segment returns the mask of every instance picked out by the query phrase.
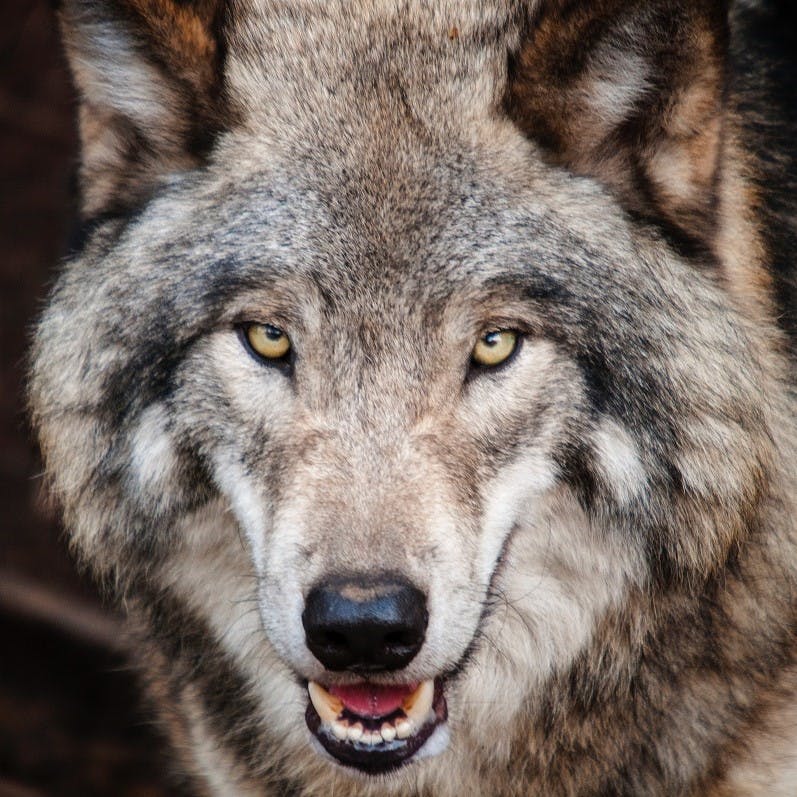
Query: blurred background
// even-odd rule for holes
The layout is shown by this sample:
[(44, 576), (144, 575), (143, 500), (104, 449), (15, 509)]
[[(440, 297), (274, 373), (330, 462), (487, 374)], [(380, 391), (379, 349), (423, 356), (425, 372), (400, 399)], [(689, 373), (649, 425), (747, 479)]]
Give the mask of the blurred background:
[(103, 606), (90, 580), (79, 577), (67, 552), (56, 516), (41, 494), (40, 463), (28, 429), (24, 405), (25, 357), (30, 330), (67, 246), (74, 219), (74, 189), (77, 152), (74, 97), (59, 40), (52, 0), (0, 0), (0, 261), (0, 797), (158, 797), (178, 794), (169, 785), (162, 740), (148, 719), (151, 713), (138, 700), (135, 677), (125, 662), (119, 617)]

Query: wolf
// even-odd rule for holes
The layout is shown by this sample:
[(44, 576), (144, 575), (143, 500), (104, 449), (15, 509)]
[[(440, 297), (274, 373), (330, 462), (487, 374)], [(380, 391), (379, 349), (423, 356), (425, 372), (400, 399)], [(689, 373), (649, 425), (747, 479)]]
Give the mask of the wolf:
[(29, 401), (51, 486), (76, 553), (129, 615), (131, 649), (190, 793), (221, 797), (296, 795), (387, 797), (654, 795), (720, 797), (797, 794), (797, 395), (795, 391), (797, 204), (797, 95), (792, 28), (783, 4), (710, 0), (63, 0), (60, 15), (80, 103), (83, 240), (63, 266), (34, 334)]

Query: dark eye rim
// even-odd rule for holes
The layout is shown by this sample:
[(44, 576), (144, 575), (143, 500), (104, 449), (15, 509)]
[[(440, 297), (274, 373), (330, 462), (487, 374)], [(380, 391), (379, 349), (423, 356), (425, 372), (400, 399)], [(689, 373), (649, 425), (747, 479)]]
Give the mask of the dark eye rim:
[(239, 323), (234, 326), (238, 337), (247, 353), (260, 365), (269, 367), (278, 370), (286, 375), (292, 375), (294, 369), (296, 357), (294, 347), (292, 344), (284, 356), (277, 358), (270, 358), (260, 355), (252, 346), (247, 335), (247, 331), (254, 326), (271, 326), (283, 332), (282, 328), (274, 324), (267, 322), (248, 321)]
[(468, 362), (468, 368), (466, 381), (470, 381), (477, 377), (482, 376), (498, 374), (513, 363), (522, 347), (527, 336), (523, 330), (505, 326), (499, 327), (491, 327), (483, 332), (482, 336), (491, 332), (511, 332), (515, 334), (516, 338), (514, 347), (508, 357), (501, 362), (494, 365), (483, 364), (476, 361), (471, 353)]

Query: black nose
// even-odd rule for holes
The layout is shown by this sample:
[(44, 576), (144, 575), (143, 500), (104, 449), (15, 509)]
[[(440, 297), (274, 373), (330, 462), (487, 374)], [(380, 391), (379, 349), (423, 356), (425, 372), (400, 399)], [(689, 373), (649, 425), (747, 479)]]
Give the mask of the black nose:
[(402, 669), (413, 659), (423, 645), (428, 619), (425, 595), (411, 584), (393, 579), (370, 579), (353, 578), (325, 582), (313, 588), (307, 597), (302, 618), (308, 647), (315, 657), (329, 670), (338, 671), (375, 672)]

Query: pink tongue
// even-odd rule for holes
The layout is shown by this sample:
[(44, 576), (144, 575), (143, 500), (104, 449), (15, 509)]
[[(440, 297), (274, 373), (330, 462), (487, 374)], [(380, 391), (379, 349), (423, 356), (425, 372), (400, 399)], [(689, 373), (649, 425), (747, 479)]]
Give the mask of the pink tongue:
[(333, 695), (339, 698), (347, 709), (358, 716), (376, 718), (388, 715), (400, 707), (404, 699), (410, 695), (418, 688), (418, 684), (385, 686), (365, 683), (346, 686), (331, 686), (328, 691)]

